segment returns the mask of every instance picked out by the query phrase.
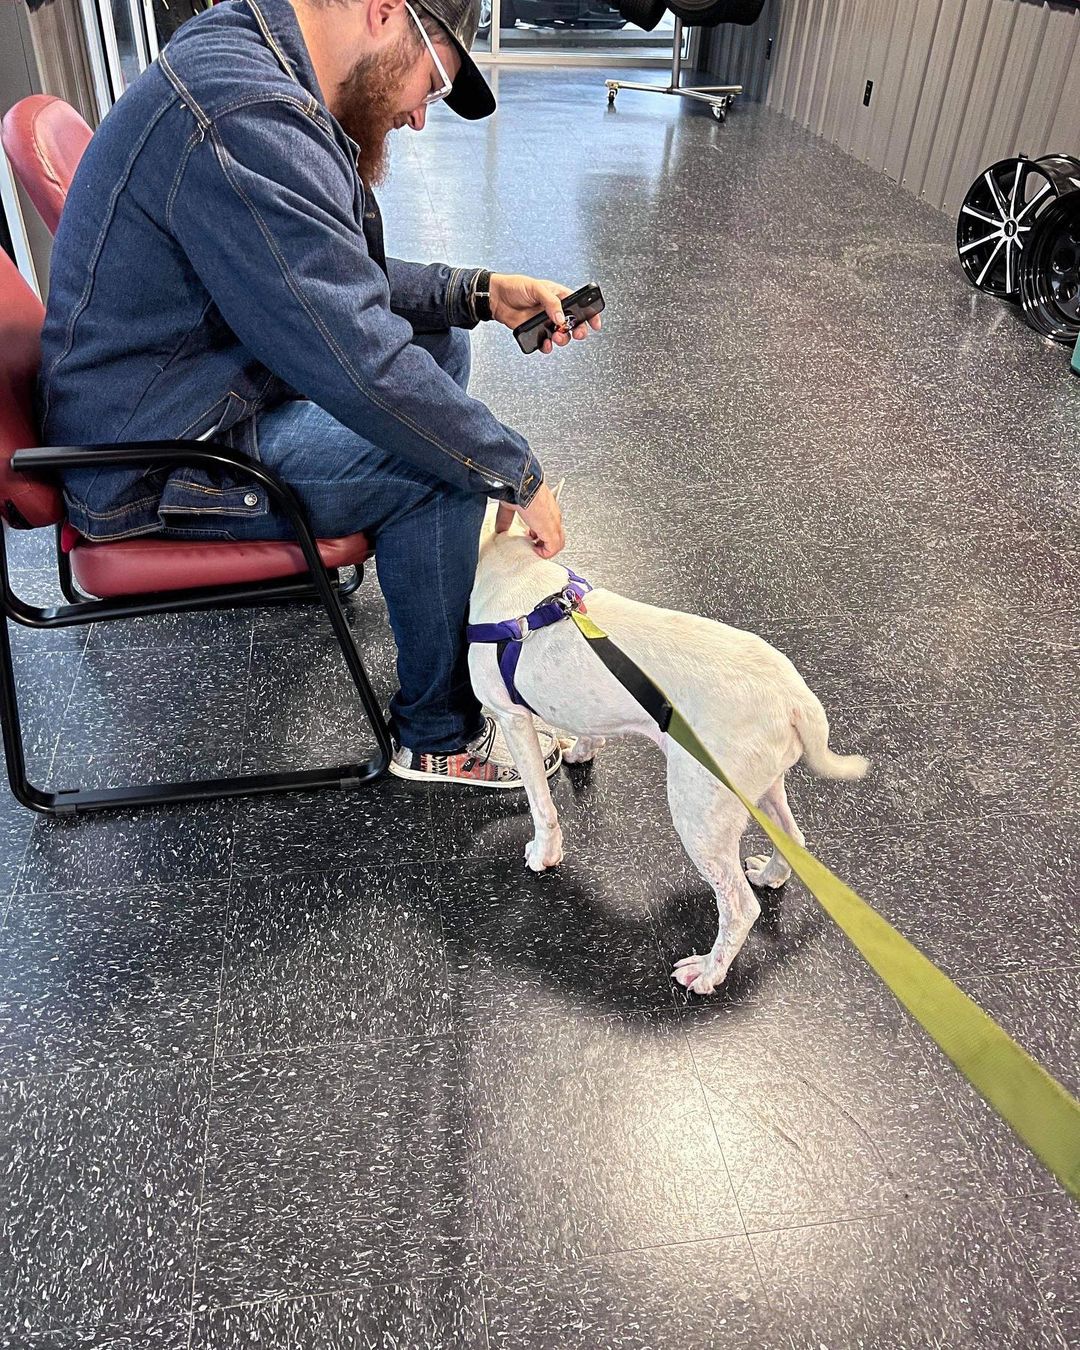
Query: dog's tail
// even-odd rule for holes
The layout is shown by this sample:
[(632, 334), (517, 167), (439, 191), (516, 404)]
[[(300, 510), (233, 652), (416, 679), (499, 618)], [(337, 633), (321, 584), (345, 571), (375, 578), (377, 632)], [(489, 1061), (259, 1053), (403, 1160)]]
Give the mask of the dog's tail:
[(828, 745), (829, 727), (825, 712), (817, 698), (810, 692), (810, 697), (800, 704), (796, 704), (793, 714), (793, 724), (803, 746), (803, 757), (810, 770), (819, 776), (841, 780), (857, 780), (863, 778), (869, 769), (871, 762), (867, 758), (857, 755), (839, 755), (830, 750)]

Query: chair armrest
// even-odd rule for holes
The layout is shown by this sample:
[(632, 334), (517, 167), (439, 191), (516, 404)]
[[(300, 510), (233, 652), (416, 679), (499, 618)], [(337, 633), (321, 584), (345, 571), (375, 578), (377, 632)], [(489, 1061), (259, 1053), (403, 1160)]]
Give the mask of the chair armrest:
[(94, 467), (113, 465), (156, 464), (164, 467), (189, 463), (217, 464), (248, 471), (266, 470), (242, 451), (207, 441), (162, 440), (152, 441), (123, 442), (84, 446), (40, 447), (16, 450), (11, 461), (13, 469), (33, 473), (67, 468)]
[(164, 467), (187, 465), (221, 466), (241, 472), (266, 488), (270, 496), (288, 516), (311, 569), (321, 565), (314, 534), (302, 503), (290, 487), (273, 471), (241, 451), (228, 446), (206, 441), (164, 440), (114, 443), (86, 446), (39, 447), (16, 450), (10, 461), (14, 470), (35, 474), (68, 468), (128, 465), (154, 465)]

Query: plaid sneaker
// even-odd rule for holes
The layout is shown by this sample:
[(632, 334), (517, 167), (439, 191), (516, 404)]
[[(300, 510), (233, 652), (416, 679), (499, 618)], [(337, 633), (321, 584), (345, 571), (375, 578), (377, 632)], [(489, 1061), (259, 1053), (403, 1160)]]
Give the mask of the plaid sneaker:
[[(420, 753), (395, 744), (388, 772), (398, 777), (417, 781), (471, 784), (475, 786), (504, 789), (524, 787), (523, 782), (504, 739), (493, 718), (485, 717), (485, 730), (461, 750), (443, 754)], [(562, 759), (561, 747), (554, 733), (544, 725), (537, 723), (537, 731), (544, 757), (546, 775), (550, 777), (557, 771)]]

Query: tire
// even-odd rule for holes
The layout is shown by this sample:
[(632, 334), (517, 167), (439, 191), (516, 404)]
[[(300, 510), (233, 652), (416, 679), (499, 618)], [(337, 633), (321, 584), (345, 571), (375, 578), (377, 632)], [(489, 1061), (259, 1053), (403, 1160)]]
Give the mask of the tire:
[(1070, 346), (1080, 340), (1080, 190), (1059, 197), (1038, 216), (1021, 256), (1019, 289), (1024, 318), (1037, 333)]
[(764, 6), (764, 0), (679, 0), (668, 5), (674, 15), (690, 26), (710, 27), (727, 23), (750, 25), (757, 21)]
[(617, 6), (618, 11), (627, 22), (649, 32), (654, 30), (667, 10), (665, 0), (620, 0)]

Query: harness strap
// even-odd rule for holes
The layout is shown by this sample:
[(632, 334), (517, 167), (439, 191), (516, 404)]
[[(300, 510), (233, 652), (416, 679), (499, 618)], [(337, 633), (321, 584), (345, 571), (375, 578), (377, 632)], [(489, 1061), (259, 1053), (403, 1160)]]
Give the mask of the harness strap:
[(589, 583), (570, 569), (566, 568), (569, 581), (562, 591), (541, 601), (530, 613), (519, 618), (491, 624), (470, 624), (467, 628), (468, 642), (496, 643), (498, 663), (508, 692), (514, 702), (535, 712), (517, 690), (515, 680), (522, 645), (531, 633), (566, 619), (576, 611), (585, 612), (583, 597), (593, 589)]

